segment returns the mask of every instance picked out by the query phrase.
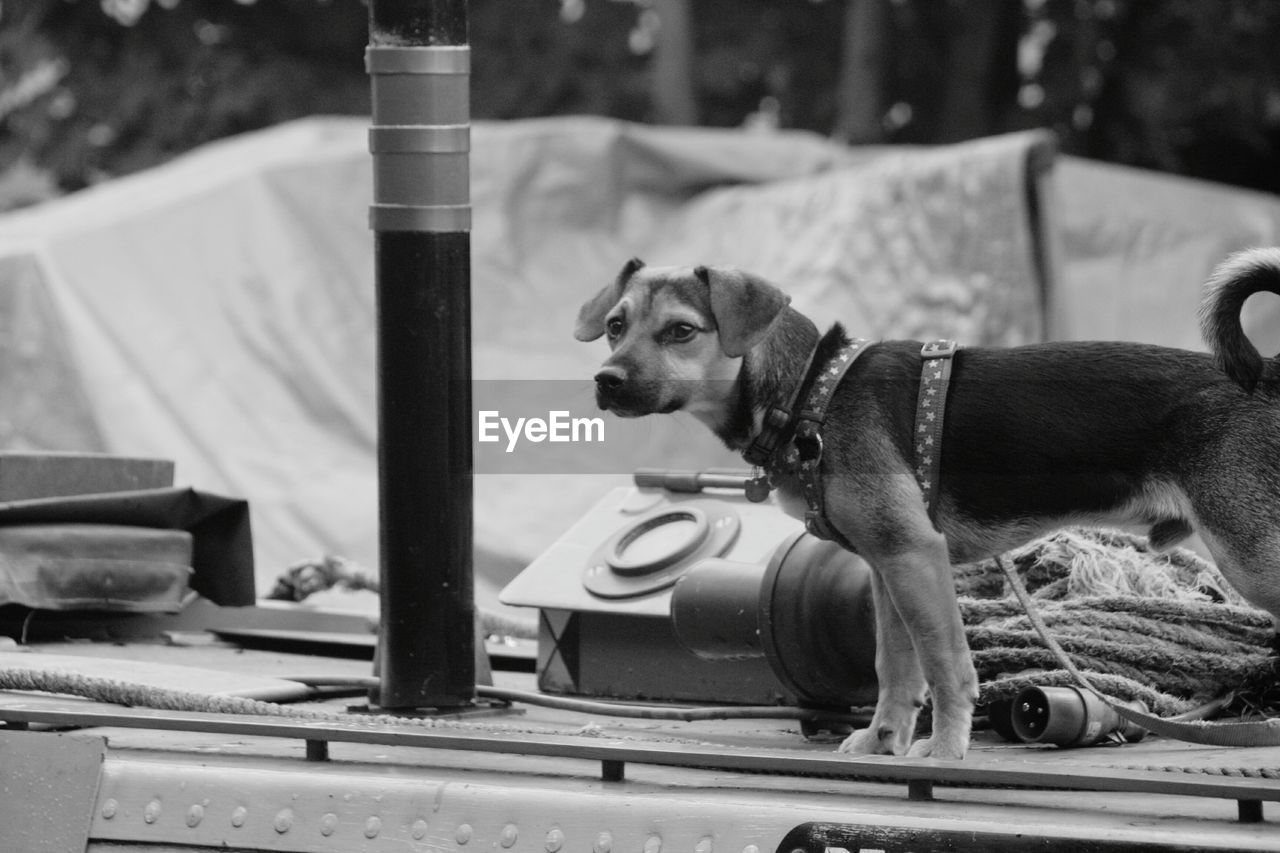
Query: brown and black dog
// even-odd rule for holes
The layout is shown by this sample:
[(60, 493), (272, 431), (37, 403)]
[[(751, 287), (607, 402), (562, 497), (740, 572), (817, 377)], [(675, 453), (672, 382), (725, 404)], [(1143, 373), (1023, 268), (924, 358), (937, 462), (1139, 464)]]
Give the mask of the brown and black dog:
[[(848, 371), (827, 409), (821, 471), (827, 519), (873, 568), (879, 697), (872, 723), (843, 742), (841, 751), (962, 758), (967, 750), (977, 683), (956, 604), (950, 566), (1001, 553), (1066, 524), (1145, 524), (1156, 546), (1167, 546), (1198, 530), (1226, 578), (1250, 601), (1280, 618), (1280, 364), (1261, 357), (1242, 332), (1239, 315), (1245, 298), (1261, 290), (1280, 294), (1280, 250), (1262, 248), (1231, 257), (1210, 278), (1201, 312), (1202, 331), (1214, 355), (1133, 343), (1061, 342), (1006, 348), (967, 347), (955, 355), (944, 424), (936, 521), (930, 520), (915, 476), (912, 437), (922, 361), (920, 341), (886, 341), (872, 344)], [(820, 364), (846, 340), (839, 324), (824, 335), (773, 285), (742, 271), (724, 268), (653, 268), (635, 260), (580, 310), (574, 336), (583, 342), (606, 336), (612, 352), (595, 377), (598, 404), (623, 417), (685, 411), (702, 421), (731, 448), (743, 452), (757, 435), (768, 407), (791, 398), (811, 359)], [(765, 466), (787, 512), (804, 514), (796, 479), (776, 457)], [(910, 744), (927, 689), (933, 701), (933, 736)]]

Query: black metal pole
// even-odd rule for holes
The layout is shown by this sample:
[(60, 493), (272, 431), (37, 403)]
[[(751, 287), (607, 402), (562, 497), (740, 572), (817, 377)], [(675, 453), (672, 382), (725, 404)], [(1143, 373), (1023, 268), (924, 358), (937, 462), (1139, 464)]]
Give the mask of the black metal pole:
[(475, 704), (475, 677), (470, 359), (469, 57), (466, 0), (370, 0), (369, 68), (374, 114), (369, 138), (374, 167), (374, 199), (369, 218), (375, 237), (378, 343), (381, 614), (378, 665), (380, 688), (375, 703), (385, 708), (457, 708)]

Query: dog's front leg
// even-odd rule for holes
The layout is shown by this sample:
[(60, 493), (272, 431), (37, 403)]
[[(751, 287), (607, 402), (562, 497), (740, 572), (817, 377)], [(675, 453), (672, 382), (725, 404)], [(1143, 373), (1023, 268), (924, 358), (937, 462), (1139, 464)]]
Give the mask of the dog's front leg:
[(876, 618), (876, 671), (878, 683), (878, 699), (872, 721), (868, 727), (849, 736), (839, 748), (840, 752), (855, 754), (904, 754), (910, 747), (918, 713), (924, 701), (926, 684), (910, 635), (878, 571), (873, 569), (871, 580)]
[[(909, 755), (962, 759), (968, 749), (973, 709), (977, 696), (977, 680), (959, 615), (945, 539), (932, 528), (917, 524), (915, 529), (888, 548), (868, 550), (867, 559), (874, 567), (887, 595), (877, 596), (877, 619), (888, 618), (884, 639), (889, 644), (885, 671), (876, 670), (881, 681), (880, 697), (870, 734), (860, 733), (848, 747), (850, 751), (884, 751), (869, 748), (884, 741), (878, 727), (893, 729), (891, 741), (910, 736), (909, 727), (904, 734), (897, 730), (914, 724), (915, 709), (907, 710), (906, 703), (919, 696), (917, 676), (897, 659), (904, 654), (899, 631), (907, 634), (932, 697), (933, 711), (933, 736), (912, 745)], [(906, 677), (905, 687), (883, 681)], [(879, 598), (887, 598), (891, 607), (880, 606)]]

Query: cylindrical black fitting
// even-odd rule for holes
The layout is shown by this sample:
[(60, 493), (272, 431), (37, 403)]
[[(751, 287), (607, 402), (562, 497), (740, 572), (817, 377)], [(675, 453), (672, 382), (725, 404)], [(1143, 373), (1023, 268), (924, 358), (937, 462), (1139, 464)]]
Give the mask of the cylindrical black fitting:
[(676, 584), (671, 597), (671, 613), (674, 632), (681, 643), (698, 657), (711, 661), (741, 660), (765, 657), (760, 635), (758, 607), (766, 565), (708, 557), (692, 566)]
[(714, 559), (703, 560), (691, 567), (674, 587), (671, 602), (674, 630), (680, 642), (703, 659), (720, 660), (766, 657), (776, 677), (804, 704), (816, 707), (843, 707), (870, 703), (876, 699), (874, 605), (870, 587), (870, 569), (862, 559), (832, 543), (800, 531), (782, 542), (765, 565)]
[(772, 626), (761, 634), (766, 654), (775, 673), (806, 702), (825, 707), (871, 704), (877, 697), (874, 597), (871, 590), (871, 570), (865, 561), (831, 541), (821, 540), (807, 533), (797, 533), (781, 545), (773, 555), (763, 581), (760, 600), (761, 625)]

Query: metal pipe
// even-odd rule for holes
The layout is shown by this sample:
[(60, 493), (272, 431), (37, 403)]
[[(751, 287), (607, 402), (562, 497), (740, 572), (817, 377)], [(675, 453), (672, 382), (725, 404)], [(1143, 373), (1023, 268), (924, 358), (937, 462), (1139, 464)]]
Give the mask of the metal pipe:
[(373, 119), (369, 137), (375, 182), (369, 225), (374, 230), (377, 319), (381, 619), (378, 656), (379, 690), (370, 700), (385, 708), (458, 708), (475, 704), (475, 672), (470, 357), (469, 55), (466, 0), (371, 0), (367, 69), (371, 76)]

